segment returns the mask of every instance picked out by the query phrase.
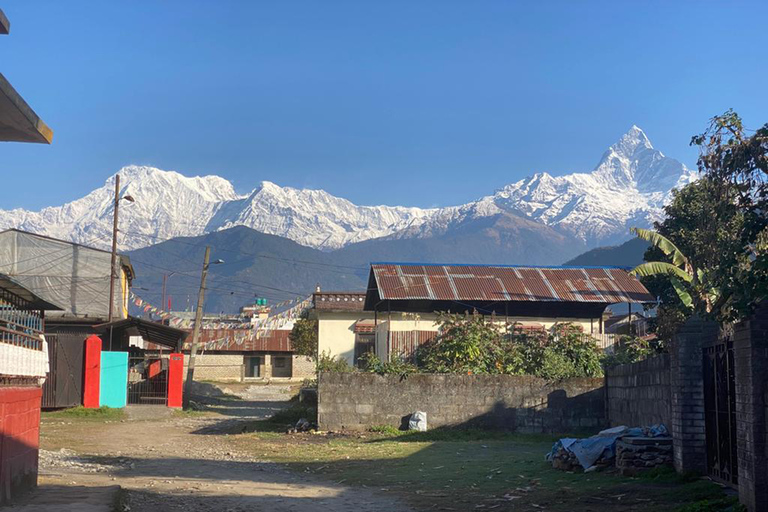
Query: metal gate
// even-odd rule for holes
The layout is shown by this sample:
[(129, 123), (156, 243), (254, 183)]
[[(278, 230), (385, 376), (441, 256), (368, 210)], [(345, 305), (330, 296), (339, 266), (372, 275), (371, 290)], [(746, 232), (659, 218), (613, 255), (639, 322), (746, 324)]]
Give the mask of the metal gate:
[(168, 380), (168, 356), (147, 356), (129, 357), (128, 384), (128, 404), (152, 404), (165, 406), (167, 402)]
[(66, 333), (45, 333), (48, 348), (49, 362), (49, 372), (42, 389), (42, 408), (58, 408), (79, 406), (82, 402), (85, 335), (78, 333), (74, 334)]
[(734, 353), (732, 341), (727, 335), (714, 345), (703, 348), (703, 367), (707, 464), (709, 476), (717, 480), (734, 486), (738, 483), (735, 399)]

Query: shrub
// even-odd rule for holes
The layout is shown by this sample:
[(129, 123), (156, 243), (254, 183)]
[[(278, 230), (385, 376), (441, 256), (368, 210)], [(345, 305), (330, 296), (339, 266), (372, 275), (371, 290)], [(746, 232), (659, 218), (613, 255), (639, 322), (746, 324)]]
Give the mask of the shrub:
[(410, 362), (400, 357), (393, 357), (391, 361), (387, 362), (382, 361), (374, 352), (368, 352), (361, 356), (362, 368), (365, 372), (381, 374), (379, 375), (391, 374), (403, 376), (413, 373), (418, 372), (417, 366)]
[(536, 331), (521, 329), (514, 324), (506, 329), (479, 316), (444, 315), (440, 317), (441, 331), (435, 339), (419, 348), (417, 355), (418, 364), (421, 370), (434, 373), (522, 374), (533, 375), (549, 379), (560, 379), (574, 377), (602, 377), (601, 354), (595, 339), (582, 333), (579, 328), (570, 324), (558, 324), (549, 331), (540, 330)]
[(656, 352), (649, 342), (641, 338), (629, 336), (622, 336), (615, 345), (613, 353), (608, 355), (603, 358), (603, 366), (608, 367), (617, 365), (637, 362), (645, 359)]
[(317, 372), (340, 373), (349, 373), (354, 371), (353, 367), (349, 365), (346, 359), (340, 357), (332, 356), (330, 354), (323, 352), (318, 356), (317, 365)]
[(491, 373), (489, 366), (494, 369), (496, 360), (488, 354), (499, 354), (496, 348), (503, 343), (504, 332), (500, 326), (478, 314), (468, 315), (447, 314), (443, 313), (437, 318), (441, 328), (438, 336), (428, 343), (422, 346), (417, 353), (418, 365), (428, 372), (437, 373)]

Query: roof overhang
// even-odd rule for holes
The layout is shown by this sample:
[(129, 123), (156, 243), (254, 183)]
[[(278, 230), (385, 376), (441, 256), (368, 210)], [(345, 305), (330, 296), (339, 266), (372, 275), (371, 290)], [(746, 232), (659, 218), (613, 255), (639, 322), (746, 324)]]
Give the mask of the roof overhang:
[(41, 298), (28, 289), (5, 274), (0, 274), (0, 288), (6, 290), (15, 296), (21, 299), (19, 304), (13, 304), (20, 309), (31, 310), (56, 311), (60, 311), (65, 309), (57, 305), (47, 301)]
[(4, 14), (2, 10), (0, 10), (0, 35), (6, 35), (9, 33), (10, 29), (10, 23), (6, 16)]
[(52, 143), (53, 132), (35, 113), (31, 108), (16, 91), (0, 72), (0, 141), (42, 143), (48, 144)]
[(141, 336), (145, 341), (170, 348), (174, 350), (179, 349), (190, 332), (164, 325), (160, 323), (129, 316), (128, 318), (92, 326), (97, 330), (103, 333), (111, 332), (123, 332), (133, 336)]

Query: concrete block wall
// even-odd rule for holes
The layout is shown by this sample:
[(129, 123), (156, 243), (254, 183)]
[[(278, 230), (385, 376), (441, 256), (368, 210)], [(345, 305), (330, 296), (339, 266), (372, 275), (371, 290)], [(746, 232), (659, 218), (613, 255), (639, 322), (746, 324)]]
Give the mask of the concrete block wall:
[(5, 503), (37, 484), (40, 412), (42, 393), (42, 388), (38, 386), (10, 387), (0, 387), (0, 503)]
[(639, 362), (615, 366), (607, 369), (605, 373), (607, 415), (611, 426), (641, 426), (662, 423), (671, 429), (670, 359), (668, 354), (661, 354)]
[(340, 374), (324, 373), (318, 376), (318, 423), (322, 430), (364, 430), (376, 425), (388, 425), (400, 427), (410, 414), (416, 411), (427, 411), (429, 427), (479, 427), (533, 433), (563, 433), (585, 430), (596, 432), (606, 425), (603, 379), (571, 379), (553, 382), (530, 376), (488, 375), (450, 375), (416, 374), (405, 377), (359, 373)]

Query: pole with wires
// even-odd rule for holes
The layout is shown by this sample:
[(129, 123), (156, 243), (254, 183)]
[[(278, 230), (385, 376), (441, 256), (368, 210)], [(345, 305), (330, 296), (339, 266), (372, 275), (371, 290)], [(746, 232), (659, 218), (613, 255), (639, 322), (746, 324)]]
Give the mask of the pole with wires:
[(199, 338), (201, 329), (203, 307), (205, 291), (205, 285), (210, 259), (210, 246), (206, 246), (203, 269), (201, 275), (201, 280), (196, 311), (192, 342), (190, 348), (190, 352), (187, 373), (187, 377), (183, 394), (183, 408), (188, 409), (189, 405), (195, 366), (195, 358), (198, 347)]
[[(189, 405), (195, 366), (195, 358), (198, 348), (201, 331), (202, 318), (203, 314), (203, 307), (205, 295), (207, 274), (210, 264), (210, 246), (206, 246), (203, 268), (201, 274), (201, 280), (196, 311), (192, 342), (190, 347), (190, 351), (187, 374), (183, 395), (183, 408), (188, 409)], [(222, 260), (216, 260), (212, 264), (219, 264), (224, 263)]]
[(120, 196), (120, 175), (115, 175), (115, 194), (114, 201), (113, 224), (112, 239), (111, 256), (110, 279), (109, 307), (108, 312), (108, 322), (113, 322), (114, 304), (115, 268), (116, 264), (117, 233), (118, 229), (118, 212)]

